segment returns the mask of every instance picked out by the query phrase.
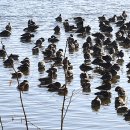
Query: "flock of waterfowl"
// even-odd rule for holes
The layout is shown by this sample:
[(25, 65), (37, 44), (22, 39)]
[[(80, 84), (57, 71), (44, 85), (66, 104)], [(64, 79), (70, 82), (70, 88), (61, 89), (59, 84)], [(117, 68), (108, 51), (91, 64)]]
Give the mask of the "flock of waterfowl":
[[(84, 61), (79, 67), (81, 71), (80, 78), (80, 83), (82, 88), (84, 92), (91, 92), (91, 77), (88, 73), (88, 71), (92, 71), (92, 74), (96, 73), (100, 74), (102, 82), (101, 86), (95, 87), (100, 91), (95, 93), (96, 96), (94, 100), (92, 100), (91, 105), (92, 109), (97, 110), (99, 109), (101, 105), (104, 100), (109, 100), (111, 97), (111, 90), (112, 86), (120, 77), (117, 72), (120, 71), (120, 62), (123, 62), (124, 52), (118, 48), (120, 46), (126, 48), (130, 48), (130, 21), (126, 22), (127, 15), (124, 10), (120, 16), (115, 15), (109, 19), (105, 15), (98, 17), (99, 23), (99, 32), (93, 33), (91, 31), (91, 26), (89, 25), (85, 26), (84, 23), (85, 20), (81, 17), (73, 17), (74, 24), (72, 26), (67, 19), (63, 21), (61, 14), (57, 17), (55, 19), (57, 22), (57, 26), (54, 29), (54, 33), (48, 40), (49, 45), (45, 48), (42, 52), (44, 59), (38, 63), (38, 71), (44, 71), (45, 69), (46, 60), (50, 59), (49, 60), (52, 64), (46, 72), (49, 76), (38, 79), (41, 87), (47, 87), (48, 91), (55, 92), (61, 95), (67, 94), (68, 90), (66, 84), (61, 85), (61, 83), (55, 80), (57, 77), (57, 73), (58, 71), (57, 66), (62, 66), (65, 73), (65, 82), (70, 82), (73, 78), (73, 66), (70, 61), (68, 57), (66, 57), (65, 53), (67, 48), (69, 52), (73, 52), (78, 51), (79, 47), (78, 40), (74, 39), (74, 35), (81, 38), (85, 38), (86, 40), (82, 45)], [(115, 90), (117, 93), (118, 97), (115, 98), (115, 108), (117, 112), (123, 114), (126, 120), (130, 120), (130, 110), (126, 105), (126, 93), (122, 86), (115, 86)], [(21, 42), (30, 42), (34, 36), (34, 32), (40, 27), (31, 19), (29, 19), (27, 27), (22, 30), (26, 32), (20, 36)], [(23, 75), (28, 73), (30, 66), (30, 61), (28, 57), (26, 57), (20, 62), (21, 64), (18, 68), (18, 72), (12, 73), (12, 78), (21, 78)], [(5, 67), (10, 67), (14, 66), (14, 60), (18, 60), (19, 55), (13, 54), (7, 55), (5, 47), (2, 42), (2, 47), (0, 50), (0, 57), (6, 57), (3, 63)], [(63, 27), (66, 33), (70, 33), (70, 35), (66, 41), (66, 47), (57, 50), (57, 44), (56, 44), (59, 40), (57, 35), (60, 35), (61, 31), (60, 26), (58, 26), (59, 23), (63, 23)], [(32, 54), (36, 55), (40, 53), (40, 49), (45, 40), (43, 37), (36, 40), (35, 45), (32, 49)], [(27, 91), (29, 87), (29, 84), (27, 80), (25, 80), (18, 85), (17, 89), (21, 91)], [(9, 37), (11, 34), (11, 26), (9, 22), (5, 29), (0, 34), (1, 37)], [(112, 34), (114, 27), (119, 30), (114, 34)], [(128, 69), (129, 74), (130, 68), (130, 62), (126, 66)], [(130, 79), (130, 77), (128, 74), (128, 79)]]

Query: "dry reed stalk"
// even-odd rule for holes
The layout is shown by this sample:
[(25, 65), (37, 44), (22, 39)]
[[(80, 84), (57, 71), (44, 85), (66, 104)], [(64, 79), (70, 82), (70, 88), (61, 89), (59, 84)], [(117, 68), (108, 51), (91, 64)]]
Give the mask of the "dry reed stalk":
[[(28, 126), (28, 122), (25, 110), (22, 97), (22, 92), (20, 90), (19, 92), (20, 96), (19, 94), (20, 98), (21, 105), (23, 112), (24, 116), (26, 125), (26, 129), (29, 130)], [(13, 65), (12, 64), (11, 62), (10, 64), (15, 73), (17, 73)], [(19, 87), (20, 82), (19, 84), (18, 74), (17, 77), (17, 81)], [(5, 48), (6, 55), (8, 59), (9, 57), (7, 53)], [(2, 46), (3, 46), (2, 40), (1, 42)]]

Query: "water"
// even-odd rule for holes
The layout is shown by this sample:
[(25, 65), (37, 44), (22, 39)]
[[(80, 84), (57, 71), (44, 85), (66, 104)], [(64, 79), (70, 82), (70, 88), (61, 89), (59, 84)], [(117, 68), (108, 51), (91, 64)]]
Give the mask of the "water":
[[(68, 19), (72, 22), (72, 17), (81, 16), (85, 18), (85, 24), (92, 26), (92, 32), (98, 31), (98, 21), (97, 17), (102, 16), (104, 13), (107, 17), (111, 17), (115, 14), (120, 15), (124, 9), (127, 11), (128, 15), (130, 15), (130, 3), (125, 0), (117, 0), (113, 1), (109, 0), (82, 0), (78, 1), (72, 0), (63, 0), (65, 1), (57, 0), (22, 0), (24, 1), (16, 0), (0, 0), (0, 30), (3, 30), (6, 24), (10, 22), (13, 28), (11, 37), (7, 38), (2, 38), (2, 41), (5, 45), (8, 53), (14, 53), (20, 55), (18, 62), (15, 62), (15, 69), (19, 66), (21, 60), (26, 57), (29, 57), (31, 62), (30, 72), (28, 76), (23, 76), (20, 80), (28, 79), (30, 87), (29, 91), (22, 93), (25, 108), (26, 112), (29, 122), (29, 126), (30, 130), (36, 130), (38, 127), (44, 130), (60, 130), (60, 121), (62, 101), (63, 97), (58, 95), (55, 93), (48, 92), (46, 88), (42, 88), (38, 87), (39, 83), (38, 79), (47, 75), (46, 72), (40, 74), (37, 69), (37, 63), (43, 59), (43, 55), (41, 53), (38, 55), (33, 55), (31, 50), (34, 45), (34, 43), (38, 38), (43, 37), (45, 38), (44, 48), (49, 44), (47, 40), (53, 33), (53, 28), (58, 24), (61, 28), (61, 34), (59, 37), (60, 40), (58, 44), (58, 48), (64, 48), (66, 39), (70, 34), (64, 32), (62, 24), (56, 22), (54, 18), (58, 16), (61, 12), (63, 19)], [(117, 130), (127, 130), (130, 126), (130, 122), (123, 121), (123, 116), (117, 115), (114, 106), (114, 100), (117, 95), (114, 91), (114, 87), (118, 85), (123, 86), (129, 96), (130, 90), (129, 83), (127, 82), (126, 71), (127, 70), (125, 66), (129, 61), (129, 55), (130, 57), (129, 49), (125, 49), (125, 55), (124, 62), (121, 66), (121, 70), (119, 72), (120, 78), (116, 84), (113, 84), (113, 88), (111, 89), (112, 97), (110, 103), (107, 105), (102, 105), (98, 112), (93, 111), (91, 108), (91, 100), (95, 97), (94, 93), (98, 90), (94, 89), (101, 84), (100, 75), (96, 74), (91, 71), (88, 73), (92, 76), (91, 83), (91, 93), (83, 93), (80, 84), (79, 74), (81, 73), (79, 66), (83, 61), (82, 49), (82, 45), (85, 39), (77, 38), (75, 34), (74, 36), (80, 44), (80, 48), (79, 51), (72, 54), (67, 53), (67, 57), (68, 56), (73, 66), (74, 78), (72, 82), (68, 84), (69, 88), (69, 92), (67, 96), (71, 96), (72, 91), (75, 90), (75, 95), (67, 113), (64, 124), (64, 130), (79, 130), (77, 129), (86, 130), (96, 130), (101, 129), (108, 130), (112, 129)], [(19, 93), (16, 88), (17, 84), (16, 80), (11, 80), (11, 73), (14, 71), (10, 68), (4, 68), (3, 64), (3, 60), (1, 57), (0, 62), (0, 115), (2, 119), (3, 125), (5, 130), (26, 130), (25, 126), (24, 117), (22, 111), (19, 97)], [(20, 43), (20, 35), (24, 33), (23, 30), (27, 25), (27, 21), (32, 18), (40, 26), (33, 39), (31, 43)], [(60, 81), (63, 85), (64, 81), (64, 75), (62, 69), (58, 68), (58, 76), (57, 81)], [(128, 95), (127, 104), (130, 109), (130, 100)], [(50, 63), (46, 63), (46, 70), (50, 67)]]

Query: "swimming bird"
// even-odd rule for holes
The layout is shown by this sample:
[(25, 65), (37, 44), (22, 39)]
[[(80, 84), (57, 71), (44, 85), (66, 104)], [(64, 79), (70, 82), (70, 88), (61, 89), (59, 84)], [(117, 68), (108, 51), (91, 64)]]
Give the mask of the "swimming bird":
[(12, 53), (8, 56), (14, 60), (18, 60), (19, 56), (20, 55), (14, 54), (12, 54)]
[(43, 61), (39, 61), (38, 64), (38, 70), (40, 71), (41, 70), (45, 70), (45, 62)]
[(62, 22), (62, 18), (60, 13), (59, 16), (54, 19), (58, 22)]
[(23, 30), (26, 32), (35, 32), (37, 28), (39, 28), (38, 24), (37, 26), (36, 23), (31, 19), (29, 19), (28, 22), (28, 27), (24, 28)]
[(49, 76), (43, 78), (39, 78), (39, 81), (42, 83), (39, 85), (45, 85), (53, 83), (52, 82), (52, 78)]
[(16, 71), (18, 72), (12, 73), (12, 78), (21, 78), (23, 74), (21, 71)]
[(116, 111), (117, 109), (117, 113), (123, 113), (123, 114), (128, 112), (128, 107), (126, 106), (121, 106), (117, 107)]
[(63, 86), (58, 89), (58, 94), (60, 95), (64, 95), (62, 96), (67, 95), (68, 91), (68, 90), (65, 84)]
[(29, 82), (26, 80), (24, 80), (24, 81), (20, 83), (17, 87), (18, 90), (21, 91), (28, 91), (29, 87)]
[(39, 53), (39, 47), (37, 45), (33, 47), (32, 50), (33, 55), (38, 55)]
[(35, 45), (39, 47), (42, 47), (42, 45), (45, 40), (42, 36), (40, 39), (39, 37), (38, 41), (37, 39)]
[(82, 64), (81, 64), (79, 68), (80, 68), (80, 70), (85, 72), (88, 71), (93, 70), (93, 68), (89, 65), (84, 63)]
[(92, 109), (97, 111), (99, 109), (101, 105), (101, 101), (98, 95), (97, 97), (96, 95), (95, 100), (94, 98), (91, 102), (91, 105)]
[(29, 33), (25, 33), (23, 34), (22, 34), (20, 39), (21, 39), (22, 42), (27, 42), (31, 41), (31, 38), (34, 37), (34, 34)]
[(124, 118), (126, 121), (130, 121), (130, 110), (129, 108), (126, 114), (124, 114)]
[(120, 57), (121, 59), (124, 57), (124, 53), (123, 50), (121, 50), (117, 52), (117, 56), (119, 60)]
[(124, 100), (122, 100), (124, 99), (120, 97), (116, 97), (115, 100), (115, 106), (116, 110), (119, 106), (124, 106), (125, 104)]
[(7, 58), (3, 63), (4, 63), (4, 66), (8, 67), (12, 67), (14, 65), (14, 61), (13, 58), (9, 57), (8, 56), (8, 60)]
[(111, 92), (104, 90), (99, 91), (101, 92), (97, 92), (94, 94), (100, 97), (100, 99), (111, 98)]
[(57, 36), (60, 32), (60, 27), (58, 25), (52, 30), (54, 30), (54, 34), (57, 34)]
[(4, 31), (0, 32), (0, 36), (3, 37), (9, 37), (11, 34), (12, 33), (8, 30), (2, 30)]
[(96, 87), (96, 89), (103, 90), (110, 90), (111, 88), (111, 84), (112, 83), (106, 82), (104, 83), (100, 86)]
[(118, 94), (119, 97), (123, 97), (126, 96), (125, 91), (122, 87), (118, 86), (115, 88), (115, 90)]
[(2, 45), (2, 49), (0, 49), (0, 57), (5, 57), (6, 56), (5, 45)]
[(11, 28), (10, 22), (6, 25), (5, 29), (9, 31), (11, 31), (12, 27)]

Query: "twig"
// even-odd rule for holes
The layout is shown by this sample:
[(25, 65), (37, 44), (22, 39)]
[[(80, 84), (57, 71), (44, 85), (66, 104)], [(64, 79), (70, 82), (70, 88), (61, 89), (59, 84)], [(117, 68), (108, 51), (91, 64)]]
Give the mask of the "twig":
[(28, 121), (31, 125), (35, 126), (38, 130), (43, 130), (31, 122), (29, 121)]
[(3, 130), (3, 125), (1, 117), (0, 118), (0, 122), (2, 130)]
[(72, 96), (73, 98), (74, 92), (76, 90), (73, 90), (69, 100), (69, 102), (66, 109), (64, 114), (63, 119), (63, 121), (68, 111), (70, 105), (72, 101)]
[[(63, 130), (64, 118), (64, 110), (66, 97), (65, 91), (64, 93), (63, 100), (61, 112), (61, 130)], [(66, 76), (66, 70), (64, 68), (65, 78), (65, 90), (66, 88), (66, 83), (67, 85)], [(66, 43), (64, 55), (64, 59), (65, 59), (66, 51), (68, 42), (67, 44), (67, 40)]]
[[(22, 92), (20, 91), (19, 90), (20, 98), (21, 105), (25, 119), (26, 125), (26, 129), (29, 130), (28, 127), (28, 123), (26, 114), (23, 102), (22, 96)], [(16, 70), (15, 69), (12, 63), (10, 63), (11, 66), (15, 73), (17, 74)], [(17, 75), (17, 79), (18, 87), (20, 85), (18, 77), (18, 75)], [(9, 57), (7, 53), (5, 48), (5, 52), (8, 59)], [(1, 42), (2, 46), (3, 46), (2, 40)]]

